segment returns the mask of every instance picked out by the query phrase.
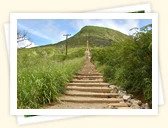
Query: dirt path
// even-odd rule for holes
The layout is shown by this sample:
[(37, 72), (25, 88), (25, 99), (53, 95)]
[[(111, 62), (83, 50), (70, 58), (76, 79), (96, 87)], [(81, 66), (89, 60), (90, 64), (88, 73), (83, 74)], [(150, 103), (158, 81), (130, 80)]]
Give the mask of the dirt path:
[(114, 88), (110, 88), (110, 86), (108, 83), (104, 83), (103, 80), (103, 76), (96, 70), (95, 65), (90, 62), (91, 57), (90, 52), (91, 51), (87, 50), (85, 52), (85, 63), (83, 67), (79, 73), (75, 76), (74, 77), (73, 81), (69, 83), (66, 87), (66, 94), (60, 97), (60, 102), (54, 103), (46, 106), (43, 108), (52, 109), (57, 109), (55, 108), (63, 109), (67, 108), (68, 109), (77, 109), (81, 108), (88, 109), (93, 108), (97, 109), (104, 108), (126, 108), (129, 106), (124, 102), (123, 98), (120, 97), (118, 93), (114, 91)]

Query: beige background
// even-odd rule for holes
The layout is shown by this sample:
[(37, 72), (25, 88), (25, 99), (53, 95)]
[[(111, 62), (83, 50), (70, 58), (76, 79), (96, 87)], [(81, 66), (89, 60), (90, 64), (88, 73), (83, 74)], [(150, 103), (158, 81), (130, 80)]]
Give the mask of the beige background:
[[(168, 73), (168, 37), (167, 39), (168, 33), (167, 34), (168, 26), (168, 1), (166, 0), (107, 0), (0, 0), (0, 127), (7, 128), (15, 128), (19, 127), (34, 128), (49, 128), (53, 127), (62, 128), (85, 128), (89, 127), (96, 128), (108, 127), (119, 128), (148, 128), (168, 128), (167, 118), (168, 120), (168, 103), (167, 105), (168, 89), (166, 83), (168, 83), (168, 77), (167, 79)], [(73, 12), (100, 9), (115, 7), (120, 6), (135, 4), (145, 3), (147, 2), (152, 5), (152, 10), (159, 13), (159, 52), (161, 71), (163, 81), (164, 89), (165, 104), (159, 108), (159, 116), (96, 116), (84, 117), (48, 122), (29, 125), (21, 126), (17, 125), (15, 116), (9, 116), (9, 75), (8, 62), (5, 41), (4, 31), (3, 24), (9, 21), (9, 13), (12, 12)]]

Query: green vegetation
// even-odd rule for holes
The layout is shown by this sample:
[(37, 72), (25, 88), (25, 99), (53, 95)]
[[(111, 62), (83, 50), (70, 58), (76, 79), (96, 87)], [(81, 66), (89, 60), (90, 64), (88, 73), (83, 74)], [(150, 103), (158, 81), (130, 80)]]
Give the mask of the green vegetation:
[(57, 101), (59, 95), (65, 92), (65, 84), (72, 79), (73, 75), (80, 69), (83, 63), (84, 57), (84, 48), (73, 49), (69, 49), (69, 53), (68, 56), (65, 56), (64, 53), (61, 53), (60, 50), (55, 47), (48, 46), (48, 47), (35, 48), (27, 49), (19, 49), (18, 52), (18, 71), (17, 78), (18, 82), (17, 99), (18, 108), (38, 108), (47, 103), (50, 103), (54, 101)]
[(151, 24), (142, 28), (141, 27), (141, 31), (136, 33), (131, 36), (126, 35), (118, 31), (106, 28), (93, 26), (87, 26), (83, 28), (75, 35), (67, 40), (68, 46), (68, 54), (69, 55), (65, 56), (65, 41), (62, 41), (57, 44), (55, 44), (28, 49), (18, 49), (18, 88), (17, 92), (18, 104), (18, 108), (39, 108), (45, 104), (57, 101), (59, 96), (64, 93), (66, 83), (71, 80), (74, 74), (80, 69), (83, 64), (84, 58), (84, 53), (86, 45), (87, 40), (89, 40), (89, 46), (91, 47), (92, 59), (93, 63), (95, 63), (100, 71), (104, 74), (106, 81), (119, 86), (128, 92), (139, 98), (144, 100), (151, 104), (152, 100), (152, 37)]
[(142, 27), (140, 32), (135, 33), (132, 37), (134, 41), (126, 40), (124, 41), (126, 42), (118, 42), (114, 43), (110, 46), (102, 48), (98, 47), (92, 49), (92, 60), (99, 68), (103, 73), (107, 81), (117, 85), (119, 86), (128, 92), (133, 94), (139, 98), (143, 99), (149, 103), (151, 104), (152, 100), (152, 34), (151, 25), (147, 25), (149, 26)]

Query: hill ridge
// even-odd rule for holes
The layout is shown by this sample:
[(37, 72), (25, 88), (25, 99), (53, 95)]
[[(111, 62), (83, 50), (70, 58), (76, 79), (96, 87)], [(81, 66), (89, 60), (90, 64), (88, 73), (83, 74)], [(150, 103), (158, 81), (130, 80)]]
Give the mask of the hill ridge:
[(56, 46), (60, 46), (65, 44), (67, 40), (69, 47), (72, 47), (85, 46), (88, 39), (89, 42), (91, 47), (96, 46), (108, 46), (112, 44), (114, 42), (121, 42), (127, 40), (131, 40), (131, 37), (119, 31), (109, 28), (97, 26), (83, 26), (85, 27), (81, 28), (79, 32), (78, 32), (73, 36), (69, 38), (65, 41), (61, 41), (55, 44)]

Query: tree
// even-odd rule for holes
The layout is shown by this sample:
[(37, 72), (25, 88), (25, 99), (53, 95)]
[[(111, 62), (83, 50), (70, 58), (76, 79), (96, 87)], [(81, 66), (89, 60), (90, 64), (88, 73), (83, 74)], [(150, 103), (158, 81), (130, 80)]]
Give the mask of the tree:
[[(21, 42), (27, 41), (25, 40), (30, 40), (28, 37), (28, 32), (26, 31), (17, 30), (17, 42), (18, 46)], [(33, 42), (29, 41), (30, 43), (25, 45), (24, 47), (20, 47), (22, 48), (26, 48), (32, 45), (32, 43)]]

